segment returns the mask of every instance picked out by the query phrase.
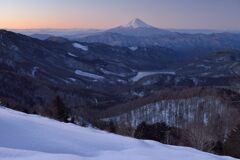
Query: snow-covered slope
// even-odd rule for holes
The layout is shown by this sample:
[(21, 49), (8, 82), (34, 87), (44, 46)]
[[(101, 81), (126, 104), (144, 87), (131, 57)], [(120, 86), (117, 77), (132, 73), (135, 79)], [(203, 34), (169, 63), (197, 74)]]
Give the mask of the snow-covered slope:
[(191, 148), (179, 147), (165, 145), (152, 141), (144, 141), (120, 136), (93, 129), (89, 128), (84, 128), (71, 124), (62, 123), (35, 115), (29, 115), (11, 110), (10, 109), (0, 108), (0, 160), (41, 160), (45, 159), (50, 160), (108, 160), (136, 160), (134, 159), (143, 160), (178, 160), (182, 159), (187, 160), (233, 160), (233, 158), (216, 156), (211, 154), (202, 152)]

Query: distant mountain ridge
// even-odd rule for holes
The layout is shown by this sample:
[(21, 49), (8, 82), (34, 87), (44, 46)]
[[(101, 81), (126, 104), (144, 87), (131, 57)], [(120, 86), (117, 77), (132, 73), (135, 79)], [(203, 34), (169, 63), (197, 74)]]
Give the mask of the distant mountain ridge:
[(126, 24), (117, 26), (113, 28), (107, 29), (50, 29), (16, 30), (12, 30), (15, 32), (21, 33), (32, 37), (38, 39), (42, 40), (46, 40), (51, 37), (62, 37), (66, 38), (70, 40), (75, 40), (81, 42), (98, 43), (102, 43), (114, 46), (120, 46), (131, 47), (136, 46), (140, 47), (157, 46), (169, 48), (176, 50), (181, 50), (182, 53), (186, 52), (191, 53), (192, 51), (200, 53), (207, 51), (212, 51), (222, 49), (240, 49), (240, 32), (236, 31), (221, 31), (205, 29), (204, 30), (196, 29), (161, 29), (148, 24), (139, 18), (135, 18)]
[(114, 46), (125, 46), (129, 47), (134, 46), (139, 46), (143, 47), (150, 46), (159, 46), (173, 49), (178, 50), (182, 50), (186, 51), (186, 50), (202, 52), (202, 49), (206, 49), (210, 51), (222, 49), (240, 49), (240, 34), (236, 33), (223, 33), (201, 34), (202, 33), (192, 34), (180, 33), (163, 29), (160, 29), (156, 27), (151, 26), (139, 19), (134, 19), (126, 25), (121, 25), (117, 27), (101, 32), (97, 34), (80, 38), (78, 41), (83, 42), (92, 42), (103, 43)]

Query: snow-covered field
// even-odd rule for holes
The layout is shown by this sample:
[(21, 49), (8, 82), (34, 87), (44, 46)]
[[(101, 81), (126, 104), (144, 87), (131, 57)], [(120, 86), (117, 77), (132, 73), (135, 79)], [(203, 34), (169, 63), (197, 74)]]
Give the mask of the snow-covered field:
[(112, 134), (94, 129), (90, 128), (84, 128), (71, 124), (62, 123), (35, 115), (29, 115), (11, 110), (10, 109), (0, 108), (0, 160), (233, 160), (233, 158), (227, 157), (222, 157), (203, 152), (190, 148), (165, 145), (152, 141), (144, 141)]

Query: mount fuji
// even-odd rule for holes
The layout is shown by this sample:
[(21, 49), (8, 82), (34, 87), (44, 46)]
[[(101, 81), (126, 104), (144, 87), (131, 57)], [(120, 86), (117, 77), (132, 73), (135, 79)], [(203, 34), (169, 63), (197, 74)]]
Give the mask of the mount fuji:
[(127, 24), (122, 27), (131, 28), (152, 28), (153, 26), (147, 24), (141, 20), (137, 18), (134, 19)]
[(125, 25), (121, 25), (117, 27), (107, 30), (97, 34), (77, 39), (77, 41), (83, 42), (96, 43), (102, 43), (114, 46), (137, 47), (159, 46), (162, 47), (169, 48), (182, 53), (192, 54), (193, 49), (195, 54), (200, 54), (203, 52), (207, 52), (217, 50), (236, 49), (240, 49), (240, 34), (235, 34), (226, 32), (226, 33), (201, 34), (189, 34), (174, 32), (167, 30), (158, 28), (148, 24), (141, 20), (137, 18), (131, 21)]
[(125, 25), (123, 25), (107, 30), (106, 32), (122, 34), (122, 35), (131, 36), (144, 37), (148, 36), (161, 35), (168, 35), (173, 34), (173, 33), (167, 30), (160, 29), (150, 25), (141, 20), (137, 18), (134, 19)]

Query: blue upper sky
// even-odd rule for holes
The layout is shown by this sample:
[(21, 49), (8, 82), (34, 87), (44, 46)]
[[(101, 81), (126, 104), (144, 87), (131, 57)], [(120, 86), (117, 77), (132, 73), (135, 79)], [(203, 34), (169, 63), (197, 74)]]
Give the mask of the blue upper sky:
[(0, 28), (107, 28), (127, 23), (129, 21), (134, 18), (139, 18), (155, 26), (162, 28), (169, 28), (214, 29), (236, 30), (240, 30), (240, 0), (0, 0)]

